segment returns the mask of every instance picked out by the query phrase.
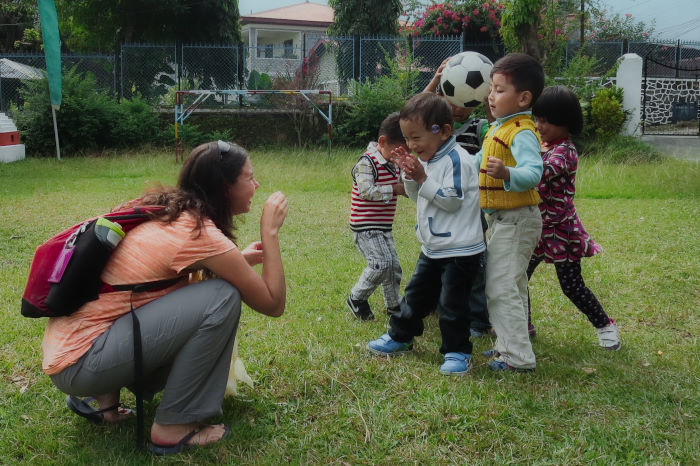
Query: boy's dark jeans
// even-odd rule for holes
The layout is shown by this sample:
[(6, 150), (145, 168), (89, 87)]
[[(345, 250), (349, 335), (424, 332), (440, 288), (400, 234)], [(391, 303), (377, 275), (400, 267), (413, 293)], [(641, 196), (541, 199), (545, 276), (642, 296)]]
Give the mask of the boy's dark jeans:
[(416, 336), (422, 335), (424, 329), (423, 320), (432, 310), (435, 302), (438, 302), (437, 310), (442, 338), (441, 353), (456, 352), (471, 354), (473, 346), (469, 340), (469, 312), (467, 304), (472, 287), (472, 282), (479, 268), (482, 253), (471, 256), (432, 259), (420, 253), (415, 270), (409, 282), (406, 286), (401, 304), (401, 312), (391, 317), (389, 334), (396, 342), (409, 342)]
[(487, 304), (485, 293), (485, 279), (486, 257), (486, 252), (484, 252), (481, 258), (480, 265), (471, 285), (471, 291), (468, 304), (470, 315), (470, 327), (487, 333), (491, 326), (488, 315)]
[[(470, 318), (470, 327), (487, 333), (491, 326), (489, 319), (485, 291), (485, 274), (487, 259), (487, 255), (485, 251), (481, 258), (480, 267), (473, 281), (469, 300)], [(483, 231), (486, 232), (488, 224), (482, 210), (480, 216)]]

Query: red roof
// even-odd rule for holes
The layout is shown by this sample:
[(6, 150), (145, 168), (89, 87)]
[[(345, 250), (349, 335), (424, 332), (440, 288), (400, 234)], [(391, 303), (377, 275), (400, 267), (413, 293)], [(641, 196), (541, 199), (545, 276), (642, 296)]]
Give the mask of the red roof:
[(254, 14), (241, 16), (241, 24), (267, 24), (290, 25), (309, 26), (328, 27), (333, 22), (334, 14), (334, 9), (330, 6), (307, 1), (295, 5), (269, 10)]

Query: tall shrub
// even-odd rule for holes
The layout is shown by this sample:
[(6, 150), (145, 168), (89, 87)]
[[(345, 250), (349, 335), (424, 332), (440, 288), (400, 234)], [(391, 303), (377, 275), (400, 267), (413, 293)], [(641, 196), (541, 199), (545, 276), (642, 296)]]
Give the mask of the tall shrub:
[[(73, 68), (63, 73), (63, 95), (61, 107), (57, 112), (57, 124), (62, 152), (66, 157), (77, 152), (115, 147), (128, 147), (152, 142), (157, 137), (158, 127), (158, 118), (149, 105), (137, 97), (117, 103), (107, 90), (103, 90), (98, 87), (94, 76), (90, 73), (80, 74)], [(16, 123), (22, 134), (28, 153), (40, 156), (44, 155), (51, 156), (55, 150), (54, 134), (47, 79), (25, 81), (20, 91), (25, 104), (18, 112)]]
[(419, 73), (418, 69), (419, 65), (413, 61), (409, 51), (402, 51), (395, 60), (384, 54), (389, 74), (381, 76), (372, 81), (368, 81), (364, 83), (356, 83), (355, 92), (352, 96), (343, 120), (339, 125), (336, 140), (343, 144), (358, 146), (364, 145), (371, 140), (376, 140), (379, 127), (382, 121), (388, 114), (400, 110), (406, 100), (416, 92), (415, 85), (416, 79)]
[(590, 126), (594, 133), (596, 139), (608, 140), (617, 135), (621, 130), (626, 118), (626, 116), (622, 106), (623, 90), (614, 86), (611, 88), (602, 88), (597, 90), (590, 104)]
[(400, 110), (405, 101), (402, 85), (399, 81), (388, 76), (382, 76), (372, 82), (356, 83), (356, 91), (352, 98), (343, 120), (338, 126), (336, 140), (340, 143), (355, 146), (361, 146), (372, 140), (376, 139), (378, 129), (383, 119), (392, 112)]

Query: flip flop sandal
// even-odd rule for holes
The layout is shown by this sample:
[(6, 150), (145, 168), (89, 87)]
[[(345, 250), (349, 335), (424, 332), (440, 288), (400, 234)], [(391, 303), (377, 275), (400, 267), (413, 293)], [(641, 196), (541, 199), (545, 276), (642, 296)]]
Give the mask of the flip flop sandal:
[[(110, 411), (116, 410), (120, 408), (122, 404), (118, 403), (105, 409), (94, 409), (89, 403), (93, 402), (96, 400), (90, 396), (82, 399), (71, 395), (67, 395), (66, 400), (67, 407), (76, 414), (96, 424), (100, 424), (104, 422), (104, 413)], [(125, 408), (125, 414), (129, 414), (133, 413), (132, 409)]]
[[(160, 456), (180, 453), (188, 450), (196, 445), (186, 443), (191, 440), (196, 434), (202, 430), (201, 427), (193, 430), (186, 435), (175, 444), (173, 445), (164, 445), (153, 443), (149, 444), (149, 449), (152, 453)], [(224, 426), (224, 433), (220, 439), (211, 443), (216, 443), (224, 439), (229, 434), (230, 430), (227, 426)]]

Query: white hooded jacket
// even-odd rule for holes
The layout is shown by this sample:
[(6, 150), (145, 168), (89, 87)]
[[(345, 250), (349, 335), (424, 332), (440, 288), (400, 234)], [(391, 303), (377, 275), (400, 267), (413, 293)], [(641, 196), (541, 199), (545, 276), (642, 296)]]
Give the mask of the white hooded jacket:
[(425, 167), (427, 178), (420, 187), (415, 181), (403, 178), (405, 189), (408, 196), (417, 203), (417, 219), (416, 232), (423, 253), (430, 258), (437, 259), (451, 257), (475, 255), (486, 250), (480, 217), (478, 175), (472, 156), (457, 144), (454, 137), (446, 141), (429, 161), (420, 163)]

